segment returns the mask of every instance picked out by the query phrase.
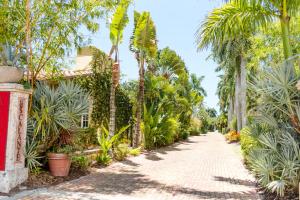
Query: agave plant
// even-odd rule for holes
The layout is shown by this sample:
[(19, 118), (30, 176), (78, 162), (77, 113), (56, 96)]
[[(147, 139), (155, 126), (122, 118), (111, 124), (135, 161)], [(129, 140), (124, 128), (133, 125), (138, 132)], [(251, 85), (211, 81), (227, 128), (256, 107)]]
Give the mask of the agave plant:
[(31, 116), (34, 126), (33, 138), (37, 141), (42, 152), (46, 151), (54, 146), (59, 145), (63, 143), (69, 143), (69, 139), (72, 137), (72, 133), (78, 128), (79, 124), (82, 114), (88, 112), (88, 94), (79, 86), (72, 82), (68, 81), (59, 83), (58, 87), (54, 88), (42, 83), (38, 83), (33, 96), (33, 107)]

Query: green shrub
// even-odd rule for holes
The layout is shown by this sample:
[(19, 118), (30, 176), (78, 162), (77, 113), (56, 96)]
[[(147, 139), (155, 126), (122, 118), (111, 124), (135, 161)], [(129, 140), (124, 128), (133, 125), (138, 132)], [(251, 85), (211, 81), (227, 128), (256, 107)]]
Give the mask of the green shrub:
[(107, 153), (102, 154), (101, 152), (98, 156), (97, 154), (96, 161), (98, 164), (101, 164), (106, 166), (109, 165), (112, 161), (111, 155), (110, 157), (108, 153)]
[(141, 148), (134, 148), (129, 150), (129, 155), (136, 156), (140, 155), (141, 153)]
[(76, 137), (74, 138), (74, 142), (76, 146), (77, 147), (83, 149), (87, 149), (94, 146), (98, 145), (97, 136), (97, 132), (95, 128), (89, 127), (91, 128), (88, 128), (80, 130), (76, 133)]
[(117, 160), (121, 161), (125, 159), (129, 153), (130, 151), (128, 145), (129, 144), (123, 143), (119, 144), (114, 148), (114, 158)]
[(240, 139), (241, 149), (246, 160), (251, 150), (252, 150), (259, 145), (258, 144), (257, 137), (256, 139), (253, 135), (252, 136), (250, 131), (251, 131), (249, 127), (246, 127), (242, 129), (240, 135)]
[(188, 139), (188, 138), (190, 134), (190, 132), (186, 130), (185, 130), (183, 131), (182, 131), (180, 135), (182, 137), (180, 138), (184, 140)]
[(88, 157), (84, 156), (73, 156), (72, 159), (72, 167), (76, 169), (85, 170), (87, 170), (89, 166), (90, 166), (92, 162), (91, 161)]
[[(291, 64), (293, 60), (290, 60), (280, 67), (274, 67), (262, 70), (259, 75), (255, 77), (250, 89), (259, 96), (259, 104), (255, 109), (255, 115), (251, 124), (251, 136), (257, 137), (258, 144), (255, 148), (250, 148), (248, 159), (249, 165), (256, 175), (260, 184), (264, 187), (273, 192), (277, 193), (278, 196), (283, 196), (287, 193), (298, 191), (300, 179), (300, 140), (299, 136), (300, 116), (300, 93), (296, 90), (295, 85), (300, 78), (298, 73), (295, 73), (294, 65)], [(295, 57), (297, 62), (299, 59)]]
[(300, 178), (300, 158), (299, 160), (300, 155), (299, 142), (289, 133), (284, 130), (273, 130), (275, 131), (262, 134), (258, 140), (261, 145), (253, 149), (249, 153), (248, 159), (251, 168), (255, 173), (258, 178), (260, 184), (265, 187), (271, 191), (276, 193), (281, 196), (284, 196), (285, 192), (293, 191), (297, 191), (299, 186)]
[(191, 119), (190, 130), (190, 135), (199, 135), (201, 132), (201, 121), (197, 118), (193, 118)]
[(100, 153), (97, 157), (96, 160), (99, 164), (103, 164), (106, 165), (110, 163), (112, 159), (110, 153), (114, 144), (118, 142), (117, 141), (121, 135), (122, 134), (128, 129), (129, 125), (120, 129), (118, 133), (111, 137), (110, 138), (108, 130), (103, 126), (102, 127), (98, 129), (97, 133), (98, 143), (99, 143), (101, 152)]
[(170, 117), (162, 112), (163, 104), (159, 104), (158, 108), (154, 108), (156, 107), (153, 103), (148, 109), (145, 105), (144, 108), (144, 121), (142, 125), (142, 130), (144, 134), (145, 138), (145, 148), (148, 149), (154, 149), (152, 148), (168, 145), (173, 143), (175, 139), (175, 137), (179, 129), (179, 124), (176, 118)]

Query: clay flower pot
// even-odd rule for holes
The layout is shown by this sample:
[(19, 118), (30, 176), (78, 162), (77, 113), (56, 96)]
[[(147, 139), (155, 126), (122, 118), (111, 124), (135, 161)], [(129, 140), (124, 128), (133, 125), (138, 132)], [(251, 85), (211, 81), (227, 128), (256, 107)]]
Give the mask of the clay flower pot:
[(23, 77), (23, 75), (24, 73), (22, 69), (14, 67), (8, 66), (0, 66), (0, 83), (16, 83), (20, 81)]
[(49, 167), (51, 175), (56, 176), (63, 177), (68, 176), (71, 163), (71, 161), (68, 155), (67, 154), (59, 153), (48, 153), (48, 159)]

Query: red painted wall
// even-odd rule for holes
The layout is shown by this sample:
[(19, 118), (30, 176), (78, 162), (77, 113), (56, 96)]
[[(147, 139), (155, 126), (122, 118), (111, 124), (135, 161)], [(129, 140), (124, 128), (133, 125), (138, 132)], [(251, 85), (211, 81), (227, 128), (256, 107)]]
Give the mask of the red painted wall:
[(10, 92), (0, 92), (0, 171), (4, 171), (5, 170), (5, 166), (6, 148), (7, 138), (8, 124), (9, 114), (10, 96)]

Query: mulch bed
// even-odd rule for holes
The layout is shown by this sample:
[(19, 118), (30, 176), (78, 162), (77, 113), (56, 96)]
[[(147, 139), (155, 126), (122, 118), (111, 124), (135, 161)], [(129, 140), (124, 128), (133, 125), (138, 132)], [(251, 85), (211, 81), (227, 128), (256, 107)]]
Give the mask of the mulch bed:
[(90, 170), (84, 170), (71, 168), (70, 171), (69, 176), (65, 177), (55, 177), (51, 175), (49, 171), (42, 171), (39, 173), (30, 173), (27, 181), (12, 190), (11, 190), (9, 194), (6, 194), (0, 193), (0, 196), (11, 196), (19, 192), (26, 190), (30, 190), (40, 188), (46, 188), (48, 187), (57, 185), (64, 182), (74, 180), (86, 175), (90, 174)]
[(70, 169), (70, 171), (69, 176), (65, 177), (55, 177), (50, 174), (50, 172), (46, 171), (44, 171), (38, 174), (30, 174), (27, 181), (20, 186), (22, 186), (27, 188), (28, 189), (34, 189), (39, 188), (52, 186), (60, 184), (60, 183), (76, 179), (80, 178), (82, 176), (88, 175), (90, 172), (88, 170), (74, 169)]
[(260, 189), (260, 191), (259, 191), (261, 195), (263, 200), (298, 200), (299, 198), (298, 194), (296, 192), (292, 192), (286, 193), (284, 197), (279, 197), (274, 193), (270, 193), (272, 192), (267, 191), (264, 189)]

